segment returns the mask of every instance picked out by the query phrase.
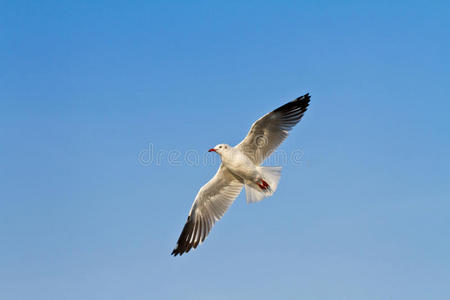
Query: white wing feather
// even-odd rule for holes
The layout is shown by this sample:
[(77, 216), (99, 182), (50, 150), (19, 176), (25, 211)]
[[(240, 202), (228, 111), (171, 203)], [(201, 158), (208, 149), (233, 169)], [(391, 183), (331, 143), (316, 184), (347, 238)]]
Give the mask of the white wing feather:
[(260, 165), (286, 138), (288, 135), (288, 131), (292, 129), (301, 119), (309, 104), (310, 98), (309, 93), (302, 96), (282, 106), (258, 119), (252, 126), (246, 137), (236, 147), (248, 156), (256, 165)]
[[(200, 189), (193, 203), (186, 223), (179, 238), (176, 246), (172, 253), (174, 255), (181, 255), (190, 251), (191, 248), (196, 248), (200, 243), (204, 241), (213, 226), (225, 213), (241, 191), (243, 186), (242, 179), (237, 178), (225, 167), (221, 165), (218, 171), (212, 179)], [(235, 147), (247, 155), (256, 165), (260, 165), (284, 140), (288, 135), (288, 131), (300, 121), (309, 104), (310, 98), (309, 93), (290, 102), (267, 114), (255, 122), (252, 126), (248, 134), (241, 143)]]
[(174, 256), (189, 252), (190, 248), (196, 248), (200, 243), (204, 241), (213, 226), (225, 213), (242, 190), (243, 183), (224, 167), (221, 165), (215, 176), (206, 184), (200, 189), (193, 203), (186, 223), (179, 238), (176, 246), (172, 253)]

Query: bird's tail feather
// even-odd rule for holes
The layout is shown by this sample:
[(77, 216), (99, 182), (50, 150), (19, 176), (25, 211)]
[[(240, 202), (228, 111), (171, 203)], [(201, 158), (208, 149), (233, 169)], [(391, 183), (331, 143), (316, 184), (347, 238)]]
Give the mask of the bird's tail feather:
[(276, 191), (280, 177), (281, 177), (281, 171), (282, 167), (262, 167), (258, 167), (258, 168), (263, 180), (266, 181), (269, 186), (267, 189), (263, 190), (256, 184), (252, 182), (246, 182), (245, 185), (247, 203), (251, 203), (258, 202), (267, 197), (271, 196)]

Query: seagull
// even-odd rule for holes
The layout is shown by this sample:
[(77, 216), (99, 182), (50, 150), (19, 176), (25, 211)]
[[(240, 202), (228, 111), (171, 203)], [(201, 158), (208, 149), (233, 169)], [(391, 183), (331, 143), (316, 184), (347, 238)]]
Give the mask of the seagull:
[(305, 94), (265, 115), (256, 121), (252, 126), (246, 137), (237, 145), (233, 147), (227, 144), (219, 144), (209, 150), (218, 154), (221, 158), (222, 163), (214, 177), (200, 189), (192, 205), (186, 222), (175, 247), (171, 254), (175, 256), (188, 252), (203, 242), (216, 222), (222, 217), (245, 186), (247, 203), (254, 203), (272, 195), (276, 191), (281, 174), (281, 167), (260, 166), (263, 162), (287, 137), (290, 130), (300, 121), (308, 107), (310, 100), (309, 94)]

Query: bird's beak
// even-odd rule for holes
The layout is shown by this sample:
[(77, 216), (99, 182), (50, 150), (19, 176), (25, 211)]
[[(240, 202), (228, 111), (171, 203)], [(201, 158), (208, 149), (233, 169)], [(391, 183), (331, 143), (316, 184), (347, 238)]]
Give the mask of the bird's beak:
[(207, 151), (209, 152), (215, 152), (217, 151), (213, 148), (212, 148)]

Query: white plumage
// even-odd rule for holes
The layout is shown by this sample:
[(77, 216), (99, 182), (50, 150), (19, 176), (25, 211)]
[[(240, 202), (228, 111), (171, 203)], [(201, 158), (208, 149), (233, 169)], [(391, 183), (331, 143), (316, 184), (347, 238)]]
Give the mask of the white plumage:
[(221, 157), (222, 163), (214, 177), (200, 189), (193, 203), (186, 223), (179, 238), (176, 246), (172, 253), (174, 255), (181, 255), (196, 247), (205, 240), (215, 222), (221, 218), (241, 191), (244, 185), (248, 203), (257, 202), (272, 195), (276, 190), (281, 173), (281, 167), (266, 167), (260, 166), (263, 162), (288, 136), (288, 131), (300, 121), (309, 104), (310, 96), (306, 94), (265, 115), (254, 123), (243, 141), (234, 147), (222, 143), (209, 150), (218, 153)]

